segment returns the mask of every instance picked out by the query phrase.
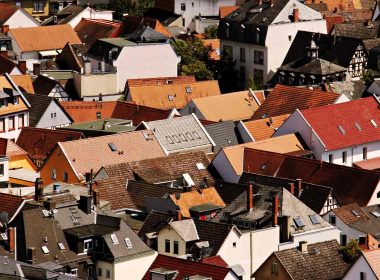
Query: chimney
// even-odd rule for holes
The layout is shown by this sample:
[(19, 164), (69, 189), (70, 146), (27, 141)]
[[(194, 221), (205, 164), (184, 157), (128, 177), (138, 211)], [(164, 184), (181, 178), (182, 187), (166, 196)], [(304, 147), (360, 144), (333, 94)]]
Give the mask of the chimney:
[(36, 258), (35, 257), (35, 248), (33, 247), (29, 247), (27, 250), (27, 261), (28, 263), (33, 265)]
[(299, 250), (303, 253), (307, 253), (308, 251), (307, 245), (307, 241), (300, 241), (299, 244)]
[(96, 190), (95, 189), (92, 193), (93, 197), (93, 203), (95, 206), (99, 206), (99, 201), (98, 194)]
[(248, 188), (247, 199), (247, 209), (248, 211), (252, 211), (253, 207), (253, 187), (252, 183), (250, 183)]
[(36, 178), (35, 185), (35, 201), (40, 201), (42, 200), (43, 192), (43, 182), (41, 178)]
[(79, 205), (79, 209), (83, 211), (83, 212), (87, 214), (91, 214), (91, 203), (92, 197), (89, 195), (82, 195), (80, 196)]
[(56, 203), (49, 198), (48, 200), (44, 201), (44, 203), (43, 204), (45, 209), (47, 210), (51, 210), (56, 208)]
[(271, 7), (274, 5), (274, 0), (269, 0), (268, 2)]
[(10, 252), (14, 252), (15, 250), (15, 228), (13, 227), (9, 227), (7, 231), (8, 231), (8, 238), (9, 250)]
[(37, 75), (36, 76), (40, 75), (40, 67), (41, 69), (40, 63), (33, 63), (33, 75)]
[(300, 178), (296, 179), (296, 190), (297, 188), (295, 195), (295, 196), (300, 197), (302, 190), (302, 179), (298, 179)]
[(278, 216), (279, 202), (279, 198), (278, 194), (275, 194), (273, 198), (272, 205), (272, 211), (273, 215), (272, 226), (277, 226), (278, 224)]
[(6, 36), (9, 30), (9, 25), (2, 25), (1, 28), (1, 33), (5, 34)]
[(6, 50), (1, 50), (0, 52), (0, 56), (4, 57), (8, 59), (8, 51)]
[(20, 70), (23, 74), (26, 74), (27, 69), (26, 65), (26, 61), (22, 60), (21, 59), (18, 63), (18, 66)]
[(177, 215), (176, 219), (177, 217), (177, 221), (180, 221), (182, 218), (181, 210), (179, 209), (176, 210)]
[(295, 193), (295, 191), (294, 193), (295, 189), (294, 183), (289, 183), (288, 186), (289, 191), (293, 196)]
[(293, 10), (293, 22), (299, 22), (299, 8), (295, 7)]

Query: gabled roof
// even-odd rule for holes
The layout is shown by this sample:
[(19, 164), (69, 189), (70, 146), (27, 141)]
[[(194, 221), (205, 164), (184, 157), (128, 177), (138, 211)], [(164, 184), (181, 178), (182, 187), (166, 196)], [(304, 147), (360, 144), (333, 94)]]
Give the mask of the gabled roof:
[(175, 108), (180, 109), (184, 107), (187, 103), (193, 99), (202, 97), (217, 96), (221, 94), (219, 87), (218, 82), (214, 80), (204, 81), (188, 83), (159, 85), (143, 86), (133, 87), (129, 85), (129, 94), (131, 101), (139, 105), (143, 105), (155, 108), (164, 109), (170, 109)]
[(230, 146), (238, 145), (240, 141), (241, 144), (240, 136), (237, 128), (234, 122), (232, 121), (227, 121), (225, 122), (221, 122), (210, 124), (204, 126), (207, 132), (215, 143), (215, 152), (217, 152), (222, 148)]
[(364, 206), (368, 204), (380, 180), (380, 173), (361, 169), (348, 167), (304, 158), (251, 149), (245, 149), (244, 162), (244, 171), (243, 175), (249, 177), (249, 173), (255, 173), (284, 178), (295, 179), (299, 178), (308, 183), (330, 187), (333, 189), (338, 201), (343, 205), (357, 202), (360, 206)]
[(322, 242), (308, 245), (307, 246), (308, 253), (302, 253), (298, 248), (294, 248), (275, 252), (273, 253), (278, 259), (287, 272), (290, 278), (295, 280), (308, 279), (322, 279), (320, 280), (338, 279), (342, 278), (349, 267), (349, 265), (343, 261), (343, 259), (339, 252), (340, 246), (336, 240)]
[[(143, 280), (151, 280), (151, 271), (157, 270), (160, 275), (163, 271), (167, 270), (175, 272), (175, 279), (186, 279), (186, 277), (197, 276), (209, 277), (210, 279), (217, 280), (222, 280), (226, 279), (231, 270), (230, 268), (201, 263), (199, 262), (194, 262), (183, 259), (161, 255), (159, 254), (143, 278)], [(197, 277), (193, 279), (198, 279)]]
[(169, 226), (175, 231), (176, 231), (179, 236), (186, 242), (195, 241), (199, 240), (199, 238), (196, 227), (193, 220), (191, 219), (185, 219), (181, 220), (169, 222)]
[[(162, 157), (166, 155), (153, 133), (147, 129), (142, 131), (129, 132), (110, 135), (58, 143), (59, 148), (61, 149), (72, 168), (78, 179), (82, 180), (86, 172), (90, 172), (92, 168), (96, 173), (102, 166), (106, 165), (145, 159), (149, 158)], [(95, 149), (98, 153), (93, 153)]]
[(127, 88), (131, 87), (148, 86), (162, 85), (169, 84), (178, 84), (195, 83), (196, 81), (195, 76), (179, 76), (177, 77), (164, 77), (150, 78), (132, 79), (128, 79), (127, 82)]
[[(0, 55), (0, 75), (6, 73), (10, 74), (17, 66), (14, 62), (7, 58), (3, 55)], [(1, 6), (1, 2), (0, 4)]]
[(362, 254), (363, 256), (378, 279), (380, 278), (380, 249), (375, 250), (363, 251)]
[(242, 92), (237, 92), (219, 95), (200, 98), (192, 99), (192, 101), (205, 119), (217, 122), (221, 120), (225, 121), (232, 120), (245, 120), (251, 118), (254, 113), (259, 107), (261, 105), (258, 99), (255, 95), (264, 95), (264, 91), (249, 92), (251, 91), (240, 91)]
[[(148, 27), (153, 30), (149, 31), (148, 37), (152, 37), (153, 33), (150, 32), (153, 31), (160, 33), (153, 36), (156, 38), (160, 38), (160, 40), (165, 40), (168, 38), (172, 37), (172, 34), (167, 30), (163, 24), (161, 24), (160, 19), (156, 19), (149, 17), (126, 15), (123, 20), (119, 34), (119, 36), (125, 37), (132, 33), (137, 32), (141, 32), (141, 29)], [(164, 13), (168, 13), (164, 10), (160, 17), (164, 16)], [(162, 36), (167, 37), (164, 39)]]
[(309, 57), (305, 56), (301, 58), (284, 65), (278, 68), (278, 71), (285, 71), (303, 74), (314, 75), (326, 76), (331, 75), (342, 73), (347, 71), (347, 69), (329, 61), (319, 58), (314, 58), (310, 59)]
[(357, 203), (352, 203), (354, 204), (350, 204), (342, 206), (341, 207), (332, 209), (331, 211), (337, 215), (345, 224), (349, 225), (351, 224), (369, 220), (369, 218), (366, 214)]
[(378, 126), (380, 125), (380, 110), (379, 101), (374, 97), (369, 97), (342, 103), (302, 110), (300, 112), (305, 120), (322, 142), (321, 144), (329, 151), (380, 141), (380, 130)]
[(334, 197), (333, 193), (333, 189), (330, 187), (316, 185), (304, 183), (302, 185), (302, 190), (301, 194), (299, 198), (300, 200), (314, 211), (319, 214), (323, 209), (324, 206), (330, 195)]
[(52, 151), (58, 142), (61, 142), (75, 140), (82, 138), (82, 134), (78, 132), (55, 130), (38, 128), (26, 127), (21, 129), (21, 131), (16, 143), (23, 149), (24, 149), (33, 160), (44, 160)]
[(347, 22), (336, 24), (334, 29), (334, 33), (338, 36), (350, 37), (364, 39), (373, 39), (378, 38), (380, 30), (380, 22), (378, 21), (373, 21), (369, 23), (367, 21), (366, 23), (360, 22)]
[(150, 211), (138, 233), (139, 237), (143, 240), (146, 240), (147, 234), (154, 232), (157, 233), (162, 229), (167, 226), (168, 223), (174, 219), (167, 213), (160, 212), (153, 210), (151, 211)]
[(18, 28), (10, 29), (9, 34), (15, 41), (23, 53), (24, 52), (28, 52), (49, 50), (56, 49), (63, 49), (67, 42), (74, 44), (81, 44), (80, 39), (70, 25), (55, 25), (51, 26), (46, 26), (23, 28)]
[(223, 18), (235, 11), (240, 7), (238, 6), (221, 6), (219, 9), (219, 17), (222, 18)]
[(34, 80), (33, 85), (36, 94), (45, 95), (47, 95), (46, 96), (50, 94), (56, 85), (60, 85), (62, 87), (59, 82), (51, 78), (44, 75), (38, 75), (36, 79)]
[(9, 18), (13, 16), (13, 14), (18, 10), (22, 8), (18, 7), (17, 7), (8, 3), (0, 3), (0, 24), (3, 25)]
[(269, 138), (273, 136), (273, 135), (276, 131), (286, 120), (290, 115), (291, 114), (282, 114), (284, 115), (279, 115), (277, 116), (248, 121), (243, 123), (245, 126), (250, 133), (256, 141), (264, 140)]
[(141, 26), (131, 33), (125, 35), (126, 38), (134, 42), (140, 42), (144, 43), (146, 42), (150, 43), (161, 42), (166, 42), (169, 38), (161, 33), (156, 31), (152, 28), (149, 26)]
[(6, 156), (11, 160), (13, 159), (10, 159), (14, 156), (23, 155), (27, 155), (27, 152), (24, 150), (14, 142), (9, 139), (7, 141), (6, 152)]
[[(139, 161), (130, 162), (129, 165), (132, 171), (136, 177), (148, 183), (155, 184), (165, 182), (174, 181), (181, 178), (182, 174), (188, 173), (195, 184), (195, 186), (199, 186), (205, 179), (206, 176), (212, 186), (213, 180), (211, 174), (208, 172), (209, 160), (204, 152), (190, 152), (188, 153), (176, 153), (163, 158), (156, 158)], [(200, 165), (200, 168), (196, 165)]]
[(0, 209), (0, 213), (2, 212), (6, 212), (8, 216), (8, 221), (0, 221), (1, 222), (9, 222), (10, 218), (11, 220), (13, 217), (23, 205), (24, 204), (24, 200), (22, 197), (14, 195), (4, 193), (0, 193), (0, 202), (1, 200)]
[(288, 86), (278, 84), (269, 95), (264, 102), (254, 114), (253, 113), (252, 119), (258, 119), (277, 116), (287, 114), (291, 114), (297, 109), (303, 109), (321, 106), (334, 103), (334, 101), (338, 98), (337, 94), (323, 92), (318, 90), (312, 90), (304, 88)]
[(29, 75), (12, 75), (11, 78), (13, 80), (20, 90), (22, 92), (34, 94), (35, 93), (34, 90), (33, 86), (32, 77)]

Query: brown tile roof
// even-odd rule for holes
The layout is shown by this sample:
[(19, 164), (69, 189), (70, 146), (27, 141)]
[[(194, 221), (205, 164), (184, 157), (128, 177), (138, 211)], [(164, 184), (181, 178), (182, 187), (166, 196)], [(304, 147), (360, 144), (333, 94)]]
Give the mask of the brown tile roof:
[(77, 44), (81, 44), (80, 39), (70, 25), (54, 25), (50, 26), (46, 26), (23, 28), (18, 28), (10, 29), (9, 34), (14, 40), (20, 48), (22, 52), (28, 52), (49, 50), (56, 49), (63, 49), (66, 43)]
[(26, 155), (27, 153), (27, 152), (17, 145), (17, 144), (10, 140), (7, 141), (7, 146), (6, 155), (10, 158), (14, 156), (21, 155)]
[[(369, 218), (366, 214), (357, 203), (352, 203), (354, 204), (345, 205), (341, 207), (333, 209), (332, 211), (345, 223), (349, 225), (353, 223), (365, 221), (369, 220)], [(354, 212), (358, 214), (358, 215), (354, 214)]]
[(59, 130), (44, 129), (40, 128), (24, 127), (21, 131), (16, 143), (19, 146), (27, 152), (30, 157), (34, 160), (45, 160), (52, 151), (58, 142), (70, 141), (79, 139), (83, 136), (80, 132), (76, 132)]
[(221, 6), (219, 9), (219, 16), (220, 18), (224, 18), (224, 17), (238, 9), (241, 6)]
[(14, 195), (4, 193), (0, 193), (0, 202), (1, 200), (0, 207), (0, 212), (4, 211), (5, 212), (8, 214), (9, 219), (11, 219), (23, 203), (24, 199), (22, 197)]
[[(129, 92), (130, 100), (138, 105), (142, 105), (160, 109), (171, 109), (175, 108), (180, 109), (184, 107), (190, 100), (197, 98), (212, 96), (216, 96), (221, 94), (217, 80), (212, 80), (210, 81), (203, 81), (191, 83), (160, 85), (149, 86), (133, 87), (129, 86)], [(187, 93), (187, 88), (191, 88), (191, 93)], [(173, 96), (173, 101), (169, 100), (170, 96)]]
[(30, 93), (35, 94), (33, 85), (32, 78), (30, 75), (12, 75), (11, 77), (12, 79), (22, 92)]
[(322, 242), (308, 245), (308, 253), (303, 253), (297, 248), (274, 252), (274, 254), (285, 268), (291, 278), (295, 280), (312, 279), (328, 280), (333, 279), (341, 279), (350, 266), (344, 262), (339, 252), (340, 246), (336, 240)]
[(159, 78), (161, 77), (156, 78), (152, 78), (134, 79), (128, 79), (127, 82), (127, 87), (128, 87), (151, 86), (169, 84), (176, 84), (191, 83), (195, 83), (196, 81), (195, 76), (180, 76), (176, 77), (167, 77)]
[(329, 16), (325, 16), (325, 18), (327, 26), (327, 31), (329, 35), (334, 28), (336, 24), (339, 24), (344, 22), (344, 20), (342, 16), (340, 15), (333, 15)]
[(380, 276), (380, 249), (376, 249), (378, 250), (373, 250), (361, 252), (366, 260), (374, 273), (379, 280)]
[[(190, 152), (188, 153), (182, 153), (172, 154), (164, 158), (160, 158), (148, 159), (140, 161), (130, 162), (129, 165), (136, 177), (148, 183), (152, 183), (153, 184), (171, 181), (175, 180), (181, 177), (181, 174), (188, 173), (197, 187), (203, 182), (205, 177), (208, 177), (210, 185), (214, 183), (211, 175), (207, 170), (210, 162), (204, 152)], [(202, 163), (205, 169), (198, 169), (197, 163)]]
[[(244, 124), (250, 133), (256, 141), (264, 140), (269, 138), (272, 137), (276, 130), (278, 128), (283, 124), (290, 115), (291, 114), (283, 114), (285, 115), (281, 115), (270, 118), (259, 119), (250, 121), (244, 122)], [(272, 121), (272, 124), (269, 122)]]
[(19, 8), (20, 10), (20, 8), (10, 4), (6, 3), (0, 3), (0, 24), (4, 24)]
[(96, 101), (64, 101), (59, 102), (74, 121), (74, 123), (80, 123), (98, 120), (98, 113), (100, 113), (102, 119), (107, 118), (113, 118), (131, 120), (135, 126), (136, 125), (143, 121), (154, 121), (168, 118), (170, 111), (143, 106), (127, 102), (111, 101), (100, 102)]
[(174, 36), (157, 20), (140, 16), (135, 16), (129, 15), (125, 17), (124, 18), (120, 30), (118, 33), (118, 36), (122, 37), (134, 32), (139, 28), (144, 26), (148, 26), (158, 32), (165, 36), (170, 38)]
[(211, 204), (216, 206), (225, 207), (225, 204), (219, 195), (214, 187), (211, 187), (203, 189), (182, 193), (181, 192), (179, 199), (177, 199), (175, 194), (170, 195), (170, 197), (177, 206), (179, 206), (182, 216), (189, 218), (190, 214), (189, 209), (194, 206), (205, 204)]
[(369, 170), (375, 170), (380, 171), (380, 157), (379, 157), (371, 159), (360, 161), (353, 163), (353, 166), (356, 167)]
[[(61, 150), (62, 150), (77, 176), (80, 180), (84, 178), (85, 173), (90, 171), (92, 168), (96, 173), (102, 166), (151, 158), (167, 156), (154, 135), (151, 131), (146, 130), (144, 131), (137, 131), (90, 138), (58, 143)], [(117, 150), (118, 151), (112, 151), (109, 145), (110, 143), (114, 144)], [(145, 139), (145, 134), (148, 134), (149, 139)]]
[[(254, 113), (260, 106), (256, 99), (252, 95), (249, 91), (243, 91), (239, 92), (230, 93), (214, 96), (193, 99), (192, 102), (194, 103), (205, 119), (217, 122), (221, 120), (225, 121), (232, 120), (243, 120), (251, 118)], [(263, 92), (260, 91), (252, 93), (256, 95), (261, 95)]]
[(291, 114), (297, 109), (301, 109), (299, 110), (310, 108), (331, 104), (338, 98), (338, 95), (336, 94), (324, 92), (317, 90), (312, 90), (304, 88), (295, 87), (282, 85), (278, 84), (269, 95), (264, 102), (257, 111), (253, 115), (252, 119), (261, 119), (265, 114), (267, 118), (286, 114)]
[(2, 55), (0, 55), (0, 75), (4, 75), (2, 74), (6, 73), (10, 74), (13, 70), (13, 69), (17, 67), (17, 66), (14, 62)]
[(167, 213), (160, 212), (153, 210), (151, 211), (150, 211), (137, 235), (143, 240), (146, 240), (146, 234), (150, 233), (155, 232), (157, 233), (167, 225), (173, 218)]

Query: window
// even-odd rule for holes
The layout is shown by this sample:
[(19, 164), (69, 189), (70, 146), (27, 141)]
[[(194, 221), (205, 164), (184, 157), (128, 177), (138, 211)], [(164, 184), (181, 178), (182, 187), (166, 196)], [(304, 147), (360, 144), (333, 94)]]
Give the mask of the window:
[(102, 268), (98, 268), (98, 274), (97, 272), (98, 276), (102, 276)]
[(65, 247), (63, 243), (61, 241), (60, 243), (59, 241), (58, 246), (60, 249), (61, 250), (65, 250)]
[(97, 119), (101, 119), (101, 112), (97, 112), (96, 115)]
[(333, 163), (333, 154), (329, 154), (329, 163)]
[(52, 169), (51, 172), (51, 179), (55, 180), (56, 178), (56, 169)]
[(125, 238), (125, 242), (128, 249), (131, 249), (132, 248), (132, 244), (129, 238)]
[(290, 34), (288, 37), (289, 42), (290, 41), (292, 41), (292, 36)]
[(15, 120), (14, 116), (10, 116), (8, 120), (9, 130), (14, 130), (15, 128)]
[(68, 182), (68, 173), (67, 172), (63, 172), (63, 182)]
[(240, 69), (239, 78), (240, 76), (240, 81), (244, 82), (245, 80), (245, 67), (241, 66)]
[(278, 274), (278, 263), (274, 262), (272, 264), (272, 274)]
[(367, 147), (364, 147), (363, 150), (363, 160), (367, 160)]
[(341, 244), (342, 246), (346, 246), (347, 244), (347, 235), (343, 234), (341, 236)]
[(114, 245), (117, 244), (119, 244), (118, 240), (115, 234), (111, 234), (110, 236), (112, 241)]
[(236, 242), (234, 242), (232, 244), (234, 249), (235, 247), (236, 249)]
[(109, 269), (106, 269), (106, 278), (111, 278), (111, 273)]
[(331, 225), (336, 225), (336, 217), (332, 215), (331, 216), (330, 214), (329, 219)]
[(91, 239), (86, 239), (88, 240), (84, 240), (84, 252), (88, 252), (89, 250), (93, 249), (93, 240)]
[(228, 25), (225, 30), (226, 34), (226, 38), (229, 38), (230, 34), (230, 30)]
[(74, 276), (77, 276), (78, 274), (78, 268), (74, 268), (70, 270), (70, 274)]
[(344, 151), (342, 153), (342, 161), (343, 163), (347, 163), (347, 153), (348, 152)]
[(44, 10), (44, 2), (42, 1), (34, 1), (33, 4), (33, 12), (43, 12)]
[(42, 246), (41, 248), (44, 254), (48, 254), (49, 252), (49, 248), (48, 250), (47, 246)]
[(186, 3), (181, 3), (181, 11), (186, 11)]
[(19, 116), (18, 114), (18, 127), (20, 128), (24, 127), (24, 114), (20, 114)]
[(380, 198), (380, 190), (377, 194), (377, 198)]
[(14, 103), (15, 105), (19, 104), (19, 97), (17, 96), (15, 97), (14, 98)]
[(165, 240), (165, 251), (166, 253), (170, 253), (170, 240), (166, 239)]
[(367, 278), (366, 277), (366, 273), (364, 272), (360, 272), (360, 280), (366, 280)]
[(179, 246), (178, 241), (174, 241), (173, 246), (174, 246), (173, 249), (173, 254), (179, 254)]
[(245, 62), (246, 61), (245, 56), (245, 48), (240, 48), (240, 60), (241, 62)]
[(4, 176), (4, 165), (2, 164), (0, 164), (0, 176)]
[(5, 131), (5, 122), (4, 118), (1, 118), (0, 121), (0, 131)]
[(293, 219), (296, 226), (296, 228), (301, 228), (305, 226), (304, 222), (303, 221), (300, 217), (295, 218)]
[(254, 51), (254, 63), (257, 64), (263, 65), (264, 63), (264, 52), (262, 51)]
[(320, 222), (318, 216), (319, 215), (313, 214), (308, 216), (310, 217), (310, 218), (313, 224), (320, 224)]
[(359, 236), (359, 245), (364, 245), (366, 242), (366, 237), (364, 236)]

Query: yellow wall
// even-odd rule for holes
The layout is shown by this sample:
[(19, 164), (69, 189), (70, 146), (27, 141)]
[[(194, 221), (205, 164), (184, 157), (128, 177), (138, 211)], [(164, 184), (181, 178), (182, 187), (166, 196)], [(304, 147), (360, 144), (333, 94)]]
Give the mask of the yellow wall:
[(28, 13), (34, 17), (47, 17), (49, 14), (49, 6), (48, 1), (44, 0), (44, 11), (42, 12), (33, 12), (33, 4), (34, 0), (21, 0), (21, 7)]
[(26, 155), (19, 155), (15, 156), (12, 156), (9, 161), (9, 169), (22, 168), (29, 170), (37, 171), (37, 168), (30, 158)]
[[(177, 232), (170, 227), (166, 227), (159, 232), (158, 237), (158, 253), (160, 254), (177, 257), (186, 255), (186, 243), (177, 233)], [(173, 254), (174, 246), (174, 241), (178, 241), (179, 247), (179, 254)], [(165, 241), (166, 239), (170, 240), (170, 253), (166, 253), (165, 250)]]

